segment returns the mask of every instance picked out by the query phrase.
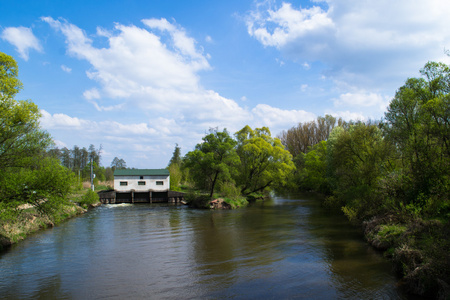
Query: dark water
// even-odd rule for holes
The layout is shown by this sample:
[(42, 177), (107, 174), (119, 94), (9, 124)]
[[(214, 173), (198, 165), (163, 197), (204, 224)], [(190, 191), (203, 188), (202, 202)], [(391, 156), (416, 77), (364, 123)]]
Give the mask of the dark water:
[(407, 299), (396, 287), (396, 279), (391, 270), (391, 264), (365, 244), (357, 230), (348, 224), (345, 219), (323, 210), (316, 201), (301, 197), (294, 198), (280, 197), (245, 209), (226, 211), (192, 210), (184, 206), (152, 205), (105, 205), (59, 226), (34, 235), (0, 256), (0, 299), (220, 299), (224, 298), (247, 299)]

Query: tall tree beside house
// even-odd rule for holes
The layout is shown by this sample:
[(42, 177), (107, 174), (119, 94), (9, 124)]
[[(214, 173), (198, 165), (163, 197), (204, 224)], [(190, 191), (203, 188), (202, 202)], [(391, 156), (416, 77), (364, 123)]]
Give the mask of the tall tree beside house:
[(231, 137), (226, 129), (222, 131), (214, 130), (210, 130), (210, 133), (202, 138), (203, 142), (196, 145), (195, 150), (186, 154), (185, 163), (197, 187), (202, 189), (209, 190), (210, 197), (212, 197), (216, 188), (220, 182), (228, 181), (232, 180), (232, 176), (236, 171), (240, 161), (235, 149), (236, 141)]
[(181, 148), (176, 144), (173, 154), (172, 158), (170, 159), (168, 167), (170, 175), (170, 190), (171, 190), (175, 191), (180, 190), (180, 186), (183, 175), (182, 168)]

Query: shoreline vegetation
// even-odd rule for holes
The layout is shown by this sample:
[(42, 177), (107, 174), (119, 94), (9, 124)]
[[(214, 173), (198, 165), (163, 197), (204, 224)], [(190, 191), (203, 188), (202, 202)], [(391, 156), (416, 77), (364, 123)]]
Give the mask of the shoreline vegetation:
[[(39, 207), (26, 203), (20, 205), (14, 208), (4, 208), (0, 213), (3, 216), (0, 220), (0, 253), (6, 250), (15, 244), (23, 240), (27, 237), (37, 232), (57, 225), (67, 220), (85, 213), (92, 208), (102, 205), (97, 194), (89, 189), (84, 188), (73, 193), (67, 200), (62, 203), (50, 213), (41, 211)], [(9, 218), (4, 217), (9, 215)]]
[[(348, 121), (328, 115), (306, 123), (301, 123), (273, 138), (268, 127), (251, 129), (248, 125), (231, 135), (226, 129), (211, 128), (194, 150), (182, 157), (180, 147), (176, 146), (168, 167), (170, 174), (170, 191), (187, 191), (186, 198), (191, 207), (206, 208), (240, 208), (272, 191), (312, 191), (325, 195), (324, 206), (340, 210), (354, 224), (361, 227), (368, 242), (393, 261), (403, 287), (410, 293), (440, 299), (450, 299), (450, 66), (437, 62), (428, 62), (420, 71), (422, 78), (408, 78), (398, 90), (388, 106), (383, 119), (376, 121)], [(84, 211), (98, 200), (98, 194), (89, 190), (81, 193), (80, 181), (89, 177), (91, 168), (97, 175), (94, 181), (111, 179), (114, 168), (126, 168), (125, 161), (116, 157), (107, 169), (100, 166), (101, 145), (98, 151), (92, 144), (88, 149), (75, 146), (73, 150), (56, 148), (49, 134), (40, 127), (40, 109), (31, 101), (13, 99), (22, 87), (16, 62), (12, 57), (0, 52), (0, 165), (0, 242), (5, 245), (19, 241), (28, 233), (57, 224)]]

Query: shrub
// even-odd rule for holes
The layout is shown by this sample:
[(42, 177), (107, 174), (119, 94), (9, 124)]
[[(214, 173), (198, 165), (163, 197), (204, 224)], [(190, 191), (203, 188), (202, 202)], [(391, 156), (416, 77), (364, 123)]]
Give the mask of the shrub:
[(99, 202), (99, 195), (90, 189), (79, 199), (81, 200), (77, 201), (81, 207), (85, 208), (85, 209), (93, 205), (94, 204)]

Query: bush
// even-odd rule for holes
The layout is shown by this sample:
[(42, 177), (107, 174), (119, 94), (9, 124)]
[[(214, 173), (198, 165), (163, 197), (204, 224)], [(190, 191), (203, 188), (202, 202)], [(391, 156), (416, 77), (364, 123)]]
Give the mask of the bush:
[(231, 205), (232, 209), (240, 208), (245, 207), (250, 203), (243, 197), (237, 197), (235, 198), (224, 198), (224, 201), (229, 204)]
[(89, 189), (80, 199), (81, 200), (77, 201), (80, 206), (86, 209), (91, 206), (99, 202), (99, 198), (98, 194), (93, 191)]

